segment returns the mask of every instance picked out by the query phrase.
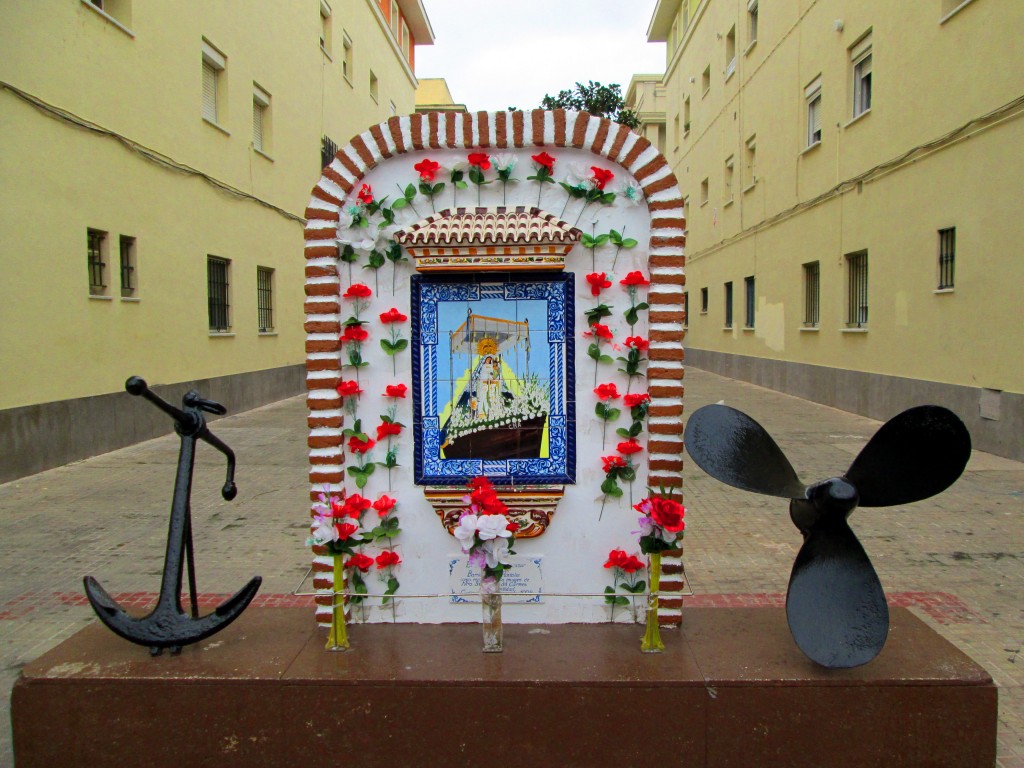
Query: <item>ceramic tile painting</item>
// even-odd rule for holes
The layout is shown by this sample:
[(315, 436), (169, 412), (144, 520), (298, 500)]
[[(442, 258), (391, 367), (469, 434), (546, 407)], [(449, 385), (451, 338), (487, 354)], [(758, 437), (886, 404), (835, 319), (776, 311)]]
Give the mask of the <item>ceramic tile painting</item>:
[(413, 349), (420, 351), (413, 370), (414, 399), (415, 481), (420, 484), (462, 485), (470, 477), (483, 475), (503, 484), (572, 483), (575, 479), (575, 403), (573, 395), (573, 336), (565, 321), (573, 316), (573, 274), (516, 274), (513, 280), (500, 275), (484, 277), (414, 277), (412, 281)]

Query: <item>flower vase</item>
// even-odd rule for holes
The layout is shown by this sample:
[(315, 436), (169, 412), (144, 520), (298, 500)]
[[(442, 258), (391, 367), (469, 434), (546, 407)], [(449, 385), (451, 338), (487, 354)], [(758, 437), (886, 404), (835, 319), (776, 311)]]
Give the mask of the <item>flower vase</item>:
[(345, 598), (343, 594), (345, 590), (344, 559), (342, 555), (335, 555), (333, 567), (333, 582), (332, 615), (331, 626), (326, 646), (327, 650), (336, 651), (344, 651), (349, 649), (345, 613)]
[(503, 651), (503, 639), (501, 609), (502, 605), (502, 596), (500, 590), (500, 580), (484, 577), (481, 581), (482, 625), (483, 635), (483, 653), (499, 653)]
[(650, 554), (649, 574), (650, 578), (650, 590), (646, 618), (646, 628), (641, 645), (641, 651), (647, 653), (658, 653), (664, 651), (664, 645), (661, 639), (658, 612), (659, 605), (658, 594), (660, 587), (661, 563), (661, 552)]

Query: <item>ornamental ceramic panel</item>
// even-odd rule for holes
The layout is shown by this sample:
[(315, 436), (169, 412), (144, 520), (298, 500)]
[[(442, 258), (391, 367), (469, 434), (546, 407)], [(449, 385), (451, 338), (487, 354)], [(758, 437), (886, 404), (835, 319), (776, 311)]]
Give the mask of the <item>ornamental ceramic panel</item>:
[(572, 334), (566, 332), (566, 317), (573, 317), (574, 275), (527, 273), (508, 281), (503, 275), (412, 277), (415, 482), (426, 485), (462, 485), (471, 477), (484, 475), (501, 484), (575, 483), (575, 445), (574, 346)]

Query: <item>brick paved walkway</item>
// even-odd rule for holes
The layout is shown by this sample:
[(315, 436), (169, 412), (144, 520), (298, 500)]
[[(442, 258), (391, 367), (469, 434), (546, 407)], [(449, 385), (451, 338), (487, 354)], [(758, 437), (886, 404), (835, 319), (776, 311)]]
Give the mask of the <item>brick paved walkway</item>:
[[(118, 600), (139, 605), (150, 603), (159, 581), (178, 440), (166, 437), (0, 486), (0, 516), (3, 546), (0, 550), (0, 712), (0, 767), (12, 764), (8, 715), (9, 691), (21, 667), (93, 619), (81, 591), (81, 576), (94, 574)], [(850, 522), (871, 556), (891, 603), (908, 607), (985, 667), (1000, 686), (999, 767), (1024, 768), (1024, 464), (976, 452), (963, 478), (938, 498), (903, 507), (856, 510)], [(299, 512), (307, 504), (305, 408), (301, 397), (217, 421), (215, 430), (238, 454), (239, 497), (229, 504), (219, 498), (223, 464), (210, 448), (201, 447), (192, 498), (197, 530), (203, 533), (196, 555), (202, 603), (213, 604), (257, 573), (265, 578), (257, 601), (265, 605), (302, 604), (288, 594), (304, 575), (309, 557), (303, 543), (306, 525)], [(789, 521), (785, 502), (724, 487), (690, 464), (685, 471), (688, 514), (685, 567), (694, 595), (684, 605), (781, 605), (801, 537)], [(686, 375), (687, 411), (720, 399), (749, 413), (772, 433), (803, 480), (810, 482), (843, 472), (879, 424), (875, 421), (690, 368)]]

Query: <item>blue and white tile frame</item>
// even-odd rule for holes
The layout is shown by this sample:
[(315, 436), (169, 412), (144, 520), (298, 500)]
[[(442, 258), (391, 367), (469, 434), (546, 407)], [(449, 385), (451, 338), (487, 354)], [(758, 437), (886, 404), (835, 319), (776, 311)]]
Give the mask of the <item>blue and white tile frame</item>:
[[(574, 484), (576, 479), (576, 431), (573, 318), (574, 314), (574, 273), (489, 273), (476, 276), (459, 275), (443, 276), (416, 275), (411, 278), (413, 392), (414, 480), (419, 485), (464, 485), (468, 478), (484, 475), (497, 485)], [(446, 459), (441, 457), (440, 443), (441, 437), (440, 410), (443, 406), (437, 392), (438, 384), (439, 302), (450, 301), (472, 303), (486, 299), (544, 301), (546, 305), (549, 399), (548, 430), (548, 456), (543, 458), (490, 460), (478, 459)]]

